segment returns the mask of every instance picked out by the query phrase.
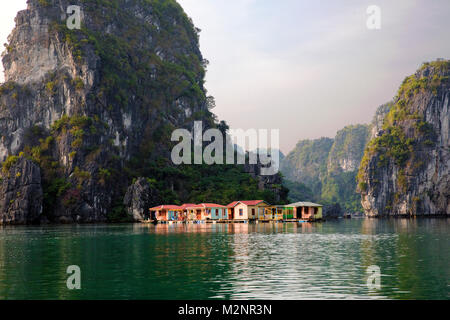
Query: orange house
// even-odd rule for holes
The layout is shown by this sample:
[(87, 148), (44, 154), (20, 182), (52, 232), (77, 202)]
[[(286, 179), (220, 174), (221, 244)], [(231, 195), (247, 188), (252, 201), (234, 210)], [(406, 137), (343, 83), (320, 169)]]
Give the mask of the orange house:
[(194, 204), (183, 204), (182, 206), (184, 214), (186, 218), (186, 221), (199, 221), (206, 220), (204, 209), (204, 207), (200, 205)]
[(171, 205), (161, 205), (156, 207), (150, 208), (150, 214), (151, 220), (162, 221), (184, 221), (183, 213), (183, 209), (181, 206)]
[(226, 213), (227, 207), (218, 204), (210, 203), (203, 203), (199, 204), (186, 204), (182, 205), (184, 212), (185, 216), (187, 217), (187, 221), (195, 221), (216, 220), (227, 219)]

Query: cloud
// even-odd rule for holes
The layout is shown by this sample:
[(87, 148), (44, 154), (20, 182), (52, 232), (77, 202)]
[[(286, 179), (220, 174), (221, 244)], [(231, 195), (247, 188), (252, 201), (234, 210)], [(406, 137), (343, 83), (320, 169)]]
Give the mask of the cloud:
[(366, 29), (367, 7), (374, 3), (363, 1), (301, 1), (295, 0), (273, 1), (245, 1), (179, 0), (186, 11), (203, 31), (201, 35), (202, 51), (211, 62), (207, 78), (207, 89), (216, 97), (217, 107), (214, 111), (235, 128), (280, 128), (282, 137), (281, 147), (284, 152), (289, 151), (299, 139), (335, 135), (336, 131), (349, 124), (370, 122), (377, 106), (391, 99), (405, 76), (412, 73), (424, 61), (449, 56), (450, 44), (443, 41), (450, 24), (447, 18), (450, 13), (450, 1), (438, 1), (380, 0), (376, 3), (382, 8), (382, 28), (379, 32)]

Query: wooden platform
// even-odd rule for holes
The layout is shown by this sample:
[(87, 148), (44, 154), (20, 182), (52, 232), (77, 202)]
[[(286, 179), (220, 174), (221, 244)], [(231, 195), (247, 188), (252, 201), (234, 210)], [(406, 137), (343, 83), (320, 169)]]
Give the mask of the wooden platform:
[(206, 220), (184, 221), (162, 221), (146, 220), (140, 222), (147, 224), (174, 224), (221, 224), (242, 223), (299, 223), (314, 222), (312, 221), (308, 221), (297, 219), (274, 220), (272, 219), (264, 219), (262, 220)]

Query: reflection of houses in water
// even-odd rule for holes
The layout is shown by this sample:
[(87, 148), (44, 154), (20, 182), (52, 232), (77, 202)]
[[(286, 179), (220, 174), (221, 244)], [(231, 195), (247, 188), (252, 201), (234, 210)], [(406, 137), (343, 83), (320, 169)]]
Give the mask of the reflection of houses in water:
[(229, 232), (237, 234), (248, 234), (249, 232), (249, 224), (243, 223), (238, 223), (236, 224), (230, 224), (228, 230)]

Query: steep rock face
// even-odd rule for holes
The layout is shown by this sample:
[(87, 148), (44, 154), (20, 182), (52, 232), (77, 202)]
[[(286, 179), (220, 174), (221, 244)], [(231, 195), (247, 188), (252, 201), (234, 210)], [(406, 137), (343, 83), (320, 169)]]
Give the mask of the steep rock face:
[[(394, 104), (393, 102), (389, 102), (378, 107), (376, 111), (375, 115), (370, 126), (370, 140), (376, 138), (381, 131), (383, 127), (384, 120), (386, 116), (389, 112), (393, 106)], [(359, 169), (359, 165), (358, 163), (358, 167)]]
[[(87, 92), (91, 90), (94, 84), (97, 59), (93, 53), (93, 47), (86, 46), (85, 57), (78, 60), (64, 34), (57, 31), (58, 22), (62, 24), (66, 17), (64, 11), (68, 4), (64, 1), (46, 6), (37, 1), (29, 1), (27, 10), (19, 12), (16, 18), (16, 27), (8, 38), (9, 42), (7, 49), (3, 54), (3, 62), (5, 69), (5, 78), (6, 84), (1, 87), (0, 124), (0, 130), (2, 137), (0, 144), (0, 161), (4, 161), (9, 154), (15, 154), (24, 147), (24, 142), (27, 128), (38, 125), (49, 130), (53, 123), (64, 115), (81, 114), (88, 113), (85, 109)], [(68, 161), (61, 157), (64, 162)]]
[(329, 153), (333, 144), (334, 140), (330, 138), (320, 138), (322, 139), (310, 140), (303, 140), (297, 143), (296, 148), (286, 156), (281, 163), (281, 171), (285, 177), (289, 180), (302, 183), (311, 188), (314, 193), (320, 193), (321, 187), (321, 179), (326, 172), (327, 161)]
[(450, 179), (449, 175), (450, 155), (450, 142), (449, 137), (450, 115), (449, 105), (450, 93), (450, 61), (437, 61), (432, 63), (426, 63), (413, 75), (405, 79), (398, 93), (395, 104), (385, 118), (382, 129), (377, 133), (377, 137), (370, 142), (363, 158), (358, 176), (360, 190), (362, 197), (362, 204), (366, 213), (371, 216), (400, 215), (450, 215)]
[(131, 185), (128, 189), (124, 199), (124, 204), (127, 211), (130, 216), (135, 221), (141, 221), (145, 219), (149, 215), (148, 209), (161, 203), (161, 199), (157, 190), (151, 187), (149, 182), (146, 178), (142, 178), (142, 177), (137, 179), (135, 183)]
[[(204, 79), (207, 62), (199, 52), (198, 31), (175, 0), (120, 0), (108, 1), (86, 0), (28, 0), (28, 9), (18, 13), (15, 28), (9, 38), (9, 43), (3, 55), (6, 82), (0, 86), (0, 162), (22, 152), (41, 168), (42, 185), (44, 189), (44, 216), (52, 222), (97, 222), (111, 220), (111, 212), (125, 212), (123, 198), (132, 180), (139, 177), (148, 177), (155, 180), (162, 192), (162, 200), (169, 202), (180, 202), (189, 197), (195, 186), (182, 180), (203, 175), (202, 168), (176, 168), (170, 160), (171, 150), (174, 144), (171, 140), (173, 129), (184, 128), (192, 131), (194, 121), (202, 121), (204, 130), (218, 126), (215, 117), (210, 111), (213, 101), (204, 88)], [(81, 29), (68, 30), (66, 9), (73, 4), (81, 7)]]
[[(106, 221), (108, 212), (123, 195), (129, 180), (122, 170), (128, 162), (138, 158), (155, 159), (169, 154), (171, 128), (188, 127), (194, 117), (211, 125), (212, 117), (208, 110), (203, 82), (204, 72), (196, 31), (180, 7), (174, 1), (115, 1), (119, 4), (93, 1), (47, 1), (29, 0), (28, 9), (19, 13), (16, 19), (16, 27), (10, 36), (7, 50), (3, 58), (6, 82), (0, 89), (0, 160), (23, 151), (43, 168), (44, 185), (50, 189), (57, 200), (48, 199), (45, 213), (50, 220), (58, 222), (83, 221)], [(66, 8), (73, 4), (82, 6), (82, 30), (69, 30), (66, 26)], [(117, 184), (109, 185), (110, 180), (116, 180)]]
[(0, 191), (0, 224), (27, 224), (40, 222), (43, 208), (43, 192), (41, 184), (41, 177), (40, 168), (30, 160), (23, 157), (11, 158), (8, 164), (4, 166), (1, 174)]
[(338, 132), (336, 136), (332, 147), (328, 156), (327, 172), (323, 179), (321, 194), (322, 198), (328, 202), (339, 202), (346, 212), (361, 212), (360, 197), (356, 190), (357, 188), (356, 177), (363, 154), (369, 138), (369, 125), (352, 125), (346, 127)]
[[(352, 125), (344, 128), (337, 133), (335, 139), (325, 138), (314, 140), (300, 141), (295, 148), (282, 162), (281, 169), (286, 178), (294, 182), (292, 187), (299, 190), (308, 200), (332, 204), (339, 202), (343, 209), (350, 212), (361, 212), (360, 198), (356, 190), (356, 177), (363, 153), (366, 145), (369, 139), (371, 125)], [(307, 199), (299, 199), (300, 195), (296, 192), (296, 198), (298, 201)], [(304, 187), (311, 189), (312, 197), (308, 190), (304, 190)], [(295, 183), (300, 183), (305, 186), (295, 186)]]
[(336, 136), (332, 147), (328, 156), (328, 173), (339, 170), (345, 172), (351, 172), (358, 169), (364, 152), (364, 149), (368, 141), (368, 135), (369, 125), (355, 125), (353, 126), (348, 126), (338, 132)]

